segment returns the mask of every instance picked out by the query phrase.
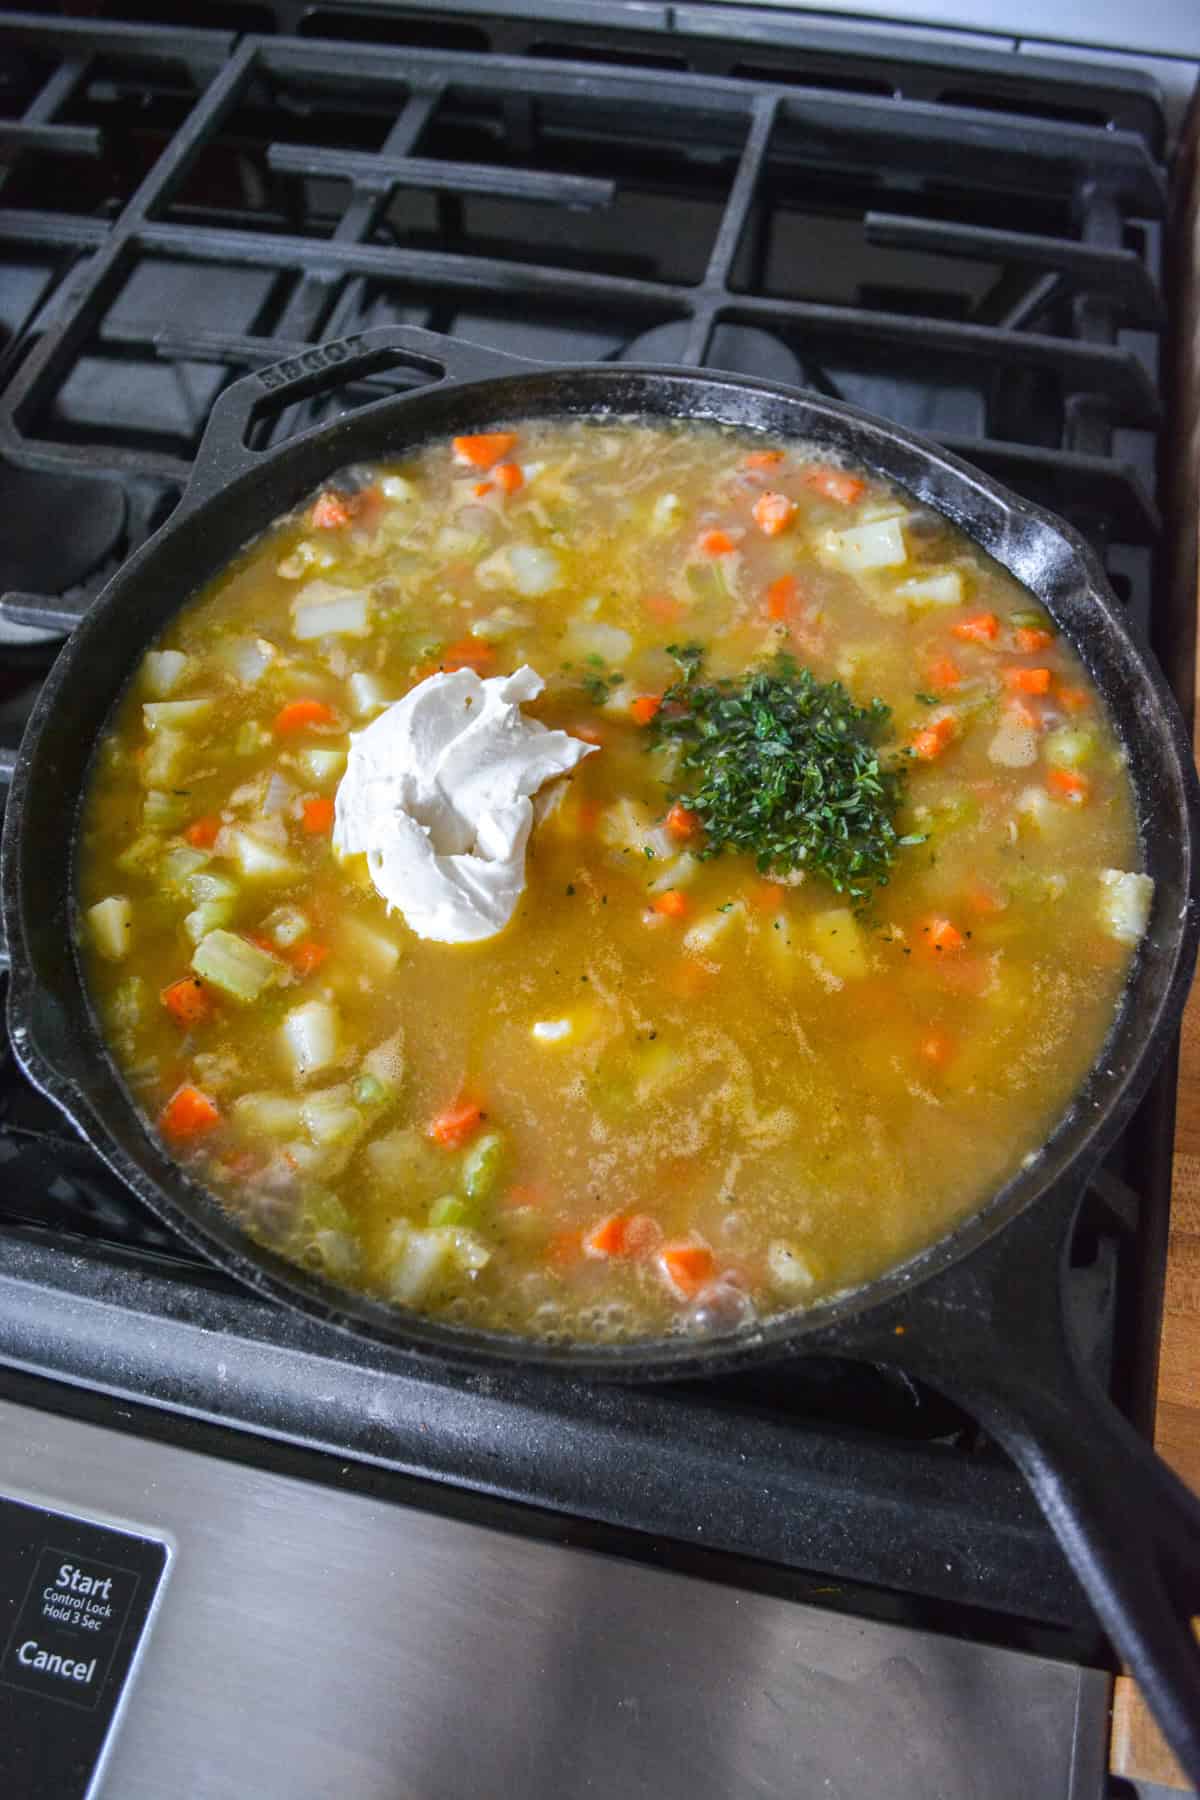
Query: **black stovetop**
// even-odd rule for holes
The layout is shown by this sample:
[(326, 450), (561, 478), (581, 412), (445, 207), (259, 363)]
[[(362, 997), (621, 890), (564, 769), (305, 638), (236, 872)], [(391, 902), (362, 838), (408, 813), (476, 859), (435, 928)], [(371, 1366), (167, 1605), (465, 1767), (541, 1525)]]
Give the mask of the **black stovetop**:
[[(812, 386), (923, 430), (1075, 523), (1101, 554), (1137, 632), (1162, 649), (1169, 637), (1155, 471), (1163, 440), (1164, 133), (1160, 106), (1146, 78), (822, 26), (705, 8), (363, 4), (329, 9), (283, 0), (276, 5), (98, 7), (86, 22), (0, 14), (0, 563), (0, 747), (14, 745), (62, 627), (175, 504), (212, 399), (229, 380), (319, 340), (390, 321), (416, 323), (547, 360), (638, 359), (730, 368)], [(242, 1455), (281, 1441), (481, 1494), (551, 1510), (561, 1535), (598, 1520), (637, 1541), (731, 1552), (840, 1602), (1092, 1657), (1099, 1643), (1085, 1603), (1015, 1471), (950, 1403), (883, 1366), (807, 1358), (763, 1374), (650, 1390), (597, 1389), (547, 1376), (459, 1372), (356, 1344), (234, 1288), (135, 1203), (19, 1076), (6, 1043), (0, 1052), (0, 1366), (153, 1407), (140, 1420), (187, 1415), (236, 1432)], [(1153, 1383), (1167, 1198), (1171, 1070), (1166, 1071), (1085, 1202), (1071, 1282), (1079, 1331), (1118, 1401), (1144, 1425)], [(314, 422), (311, 403), (274, 421), (278, 433)]]

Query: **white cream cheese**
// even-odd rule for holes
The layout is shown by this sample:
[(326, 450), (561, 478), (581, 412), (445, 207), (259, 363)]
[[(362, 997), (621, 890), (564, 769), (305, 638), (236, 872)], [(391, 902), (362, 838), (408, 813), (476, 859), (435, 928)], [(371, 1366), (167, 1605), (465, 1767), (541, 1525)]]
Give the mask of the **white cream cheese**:
[(342, 854), (365, 853), (373, 883), (390, 908), (396, 907), (417, 936), (457, 944), (490, 938), (508, 924), (524, 886), (525, 849), (533, 821), (532, 797), (545, 783), (568, 772), (597, 747), (523, 716), (520, 707), (543, 691), (543, 679), (527, 664), (511, 675), (482, 679), (469, 668), (428, 677), (351, 739), (346, 773), (337, 790), (333, 845)]

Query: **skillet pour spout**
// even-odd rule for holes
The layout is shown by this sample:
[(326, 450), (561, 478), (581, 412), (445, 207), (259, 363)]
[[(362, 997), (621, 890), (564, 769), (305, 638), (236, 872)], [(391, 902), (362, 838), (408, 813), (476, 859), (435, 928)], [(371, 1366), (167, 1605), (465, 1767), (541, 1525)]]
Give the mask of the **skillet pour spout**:
[[(1200, 1608), (1200, 1507), (1081, 1371), (1063, 1307), (1071, 1226), (1086, 1180), (1131, 1114), (1173, 1036), (1192, 977), (1200, 920), (1197, 854), (1200, 791), (1183, 722), (1159, 671), (1134, 642), (1097, 562), (1071, 529), (928, 441), (824, 396), (712, 371), (618, 365), (543, 367), (400, 325), (329, 343), (230, 385), (214, 407), (188, 490), (172, 519), (118, 573), (77, 625), (41, 691), (16, 760), (4, 828), (0, 882), (11, 960), (8, 1011), (13, 1049), (26, 1075), (61, 1107), (108, 1165), (185, 1240), (263, 1295), (351, 1333), (427, 1355), (477, 1363), (524, 1362), (622, 1382), (699, 1375), (814, 1352), (892, 1360), (952, 1395), (990, 1429), (1020, 1465), (1119, 1654), (1139, 1679), (1181, 1764), (1200, 1786), (1200, 1656), (1187, 1622)], [(1146, 868), (1156, 882), (1154, 911), (1108, 1043), (1038, 1157), (984, 1207), (912, 1262), (856, 1292), (727, 1338), (552, 1347), (419, 1317), (334, 1287), (252, 1241), (147, 1131), (98, 1034), (75, 956), (75, 845), (50, 797), (81, 794), (94, 745), (143, 651), (181, 604), (261, 530), (346, 465), (395, 455), (432, 438), (480, 432), (515, 418), (566, 414), (705, 419), (810, 442), (901, 485), (968, 534), (1033, 592), (1077, 650), (1104, 698), (1128, 759)], [(425, 380), (261, 451), (246, 441), (261, 414), (396, 366)]]

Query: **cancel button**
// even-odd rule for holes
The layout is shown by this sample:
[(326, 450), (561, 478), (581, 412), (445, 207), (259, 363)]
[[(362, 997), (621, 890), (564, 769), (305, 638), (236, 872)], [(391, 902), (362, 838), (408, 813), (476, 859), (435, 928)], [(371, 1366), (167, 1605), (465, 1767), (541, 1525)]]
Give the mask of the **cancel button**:
[(17, 1647), (17, 1660), (22, 1666), (65, 1680), (86, 1684), (93, 1680), (97, 1663), (95, 1656), (86, 1661), (43, 1649), (34, 1639), (27, 1639)]

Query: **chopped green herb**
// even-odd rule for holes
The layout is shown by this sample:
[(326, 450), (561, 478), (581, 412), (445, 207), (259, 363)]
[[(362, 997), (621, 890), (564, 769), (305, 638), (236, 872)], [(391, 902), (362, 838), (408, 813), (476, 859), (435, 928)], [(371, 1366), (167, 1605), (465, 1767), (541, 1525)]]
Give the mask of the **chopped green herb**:
[(696, 775), (698, 786), (678, 797), (701, 817), (707, 836), (698, 854), (705, 859), (728, 849), (751, 853), (762, 873), (808, 868), (824, 876), (836, 890), (861, 900), (885, 882), (899, 842), (894, 822), (904, 785), (901, 770), (881, 762), (876, 746), (887, 730), (891, 710), (878, 698), (865, 708), (856, 705), (839, 682), (822, 683), (787, 655), (777, 656), (769, 669), (740, 681), (699, 681), (702, 651), (691, 645), (669, 647), (685, 673), (663, 696), (663, 704), (648, 728), (656, 743), (672, 740), (682, 746), (681, 771)]

